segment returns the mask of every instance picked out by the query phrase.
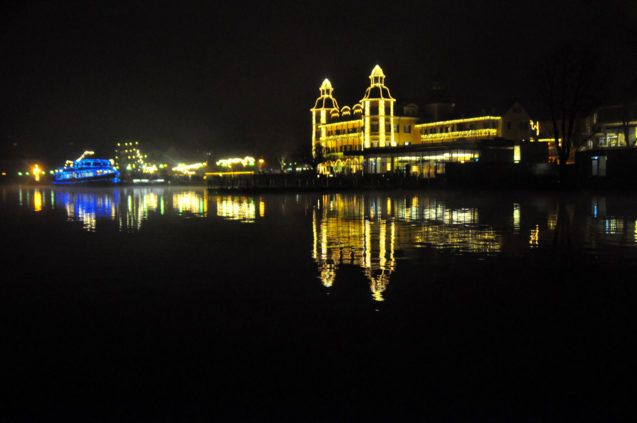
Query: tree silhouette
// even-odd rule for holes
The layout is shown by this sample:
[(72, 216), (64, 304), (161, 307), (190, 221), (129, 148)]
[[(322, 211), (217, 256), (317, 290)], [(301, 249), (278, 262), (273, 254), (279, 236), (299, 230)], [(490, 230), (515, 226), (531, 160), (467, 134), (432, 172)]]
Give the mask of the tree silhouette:
[(323, 147), (321, 143), (316, 143), (314, 153), (313, 161), (312, 163), (315, 169), (320, 163), (324, 162), (324, 151)]
[(597, 61), (594, 54), (585, 50), (577, 50), (569, 46), (560, 48), (549, 54), (541, 64), (537, 75), (538, 93), (542, 104), (548, 113), (553, 130), (553, 136), (558, 155), (558, 160), (562, 176), (571, 151), (579, 146), (584, 140), (581, 136), (581, 121), (598, 103), (598, 94), (602, 86), (602, 79), (597, 66)]

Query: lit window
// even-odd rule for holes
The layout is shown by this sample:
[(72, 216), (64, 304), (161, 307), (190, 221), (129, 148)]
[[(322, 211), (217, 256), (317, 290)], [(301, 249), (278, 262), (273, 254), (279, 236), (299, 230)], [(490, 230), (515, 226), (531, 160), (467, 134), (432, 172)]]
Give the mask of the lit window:
[(521, 158), (520, 150), (520, 146), (519, 145), (515, 145), (514, 148), (513, 159), (514, 163), (519, 163)]

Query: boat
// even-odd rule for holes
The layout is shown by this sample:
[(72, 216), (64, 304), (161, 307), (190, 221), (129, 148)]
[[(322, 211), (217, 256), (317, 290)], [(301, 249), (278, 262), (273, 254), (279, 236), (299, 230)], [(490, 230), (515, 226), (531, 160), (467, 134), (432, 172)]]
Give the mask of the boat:
[(99, 159), (87, 156), (93, 156), (95, 152), (89, 151), (85, 151), (79, 158), (74, 161), (68, 160), (63, 167), (54, 170), (53, 184), (113, 184), (120, 183), (119, 172), (114, 166), (111, 160), (105, 159)]

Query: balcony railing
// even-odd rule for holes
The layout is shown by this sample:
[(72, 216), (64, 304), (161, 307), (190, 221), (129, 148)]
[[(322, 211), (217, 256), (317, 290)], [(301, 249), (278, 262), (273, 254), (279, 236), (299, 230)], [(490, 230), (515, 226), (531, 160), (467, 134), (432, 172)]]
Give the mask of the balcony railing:
[(461, 139), (468, 139), (489, 138), (497, 136), (498, 129), (489, 128), (485, 129), (469, 130), (459, 131), (455, 131), (444, 133), (425, 134), (421, 134), (420, 140), (425, 143), (441, 142), (452, 142)]

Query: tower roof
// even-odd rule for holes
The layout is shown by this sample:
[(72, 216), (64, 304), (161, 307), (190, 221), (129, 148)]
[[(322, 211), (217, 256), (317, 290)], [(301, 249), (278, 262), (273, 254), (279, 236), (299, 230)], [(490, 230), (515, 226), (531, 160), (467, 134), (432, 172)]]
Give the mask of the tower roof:
[(395, 100), (391, 95), (388, 88), (384, 84), (385, 79), (385, 75), (383, 71), (378, 64), (373, 69), (369, 77), (370, 81), (370, 85), (367, 89), (363, 100), (374, 99), (380, 99)]
[(332, 91), (333, 89), (331, 82), (330, 83), (329, 79), (325, 78), (323, 82), (320, 87), (320, 91), (327, 90)]
[(378, 65), (376, 65), (373, 69), (371, 74), (370, 77), (370, 78), (377, 77), (385, 77), (385, 75), (382, 70), (382, 68)]
[(337, 112), (339, 109), (338, 104), (336, 100), (332, 94), (334, 90), (331, 83), (326, 77), (319, 88), (320, 93), (320, 97), (316, 101), (314, 106), (312, 110), (319, 109), (335, 109)]

